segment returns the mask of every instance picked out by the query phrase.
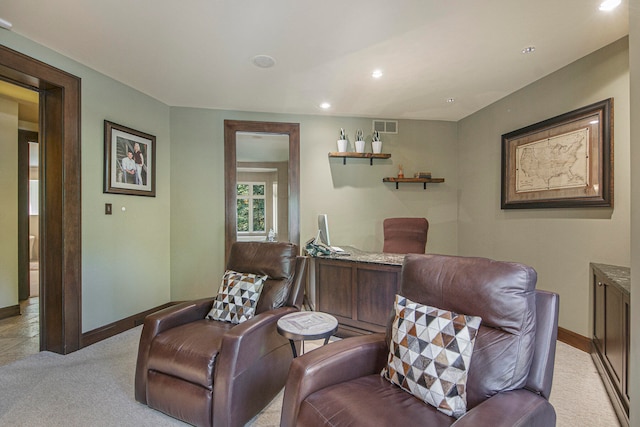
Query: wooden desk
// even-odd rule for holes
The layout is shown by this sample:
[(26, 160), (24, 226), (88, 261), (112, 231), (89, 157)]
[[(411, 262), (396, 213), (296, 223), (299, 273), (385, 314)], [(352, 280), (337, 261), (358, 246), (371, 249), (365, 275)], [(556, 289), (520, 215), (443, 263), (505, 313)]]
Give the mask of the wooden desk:
[(336, 336), (345, 337), (377, 332), (385, 332), (387, 323), (392, 312), (395, 295), (399, 287), (401, 271), (404, 255), (366, 252), (352, 247), (341, 246), (351, 256), (333, 256), (312, 258), (315, 272), (315, 309), (335, 316), (340, 324)]

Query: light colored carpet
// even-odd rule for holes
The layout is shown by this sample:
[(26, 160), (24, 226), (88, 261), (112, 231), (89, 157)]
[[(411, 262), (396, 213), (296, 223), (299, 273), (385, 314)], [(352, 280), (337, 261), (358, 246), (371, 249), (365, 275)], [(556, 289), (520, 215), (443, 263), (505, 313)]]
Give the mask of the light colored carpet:
[(616, 427), (620, 426), (619, 422), (602, 381), (590, 355), (561, 342), (557, 342), (556, 357), (552, 389), (550, 400), (556, 411), (558, 427)]
[[(141, 326), (126, 332), (65, 356), (47, 352), (39, 353), (0, 368), (0, 425), (39, 427), (47, 426), (180, 426), (184, 424), (134, 401), (134, 374), (137, 348)], [(559, 342), (551, 401), (558, 415), (558, 426), (607, 427), (619, 425), (599, 377), (589, 355)], [(268, 407), (247, 425), (253, 427), (279, 426), (282, 391)]]

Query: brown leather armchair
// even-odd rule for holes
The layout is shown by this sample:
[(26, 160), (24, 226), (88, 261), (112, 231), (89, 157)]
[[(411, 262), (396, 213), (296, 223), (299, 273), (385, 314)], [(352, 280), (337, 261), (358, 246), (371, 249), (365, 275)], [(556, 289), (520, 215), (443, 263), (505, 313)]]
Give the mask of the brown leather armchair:
[(429, 226), (427, 219), (423, 218), (388, 218), (383, 221), (383, 231), (384, 235), (383, 252), (405, 254), (409, 253), (424, 254), (426, 250), (427, 237)]
[[(278, 334), (276, 329), (278, 318), (301, 309), (307, 262), (306, 257), (299, 257), (296, 245), (289, 243), (237, 242), (232, 247), (226, 269), (268, 276), (256, 308), (256, 315), (243, 323), (235, 324), (205, 319), (212, 306), (214, 298), (182, 303), (149, 315), (145, 320), (139, 345), (135, 377), (135, 396), (136, 400), (171, 416), (197, 426), (242, 426), (267, 405), (284, 386), (290, 364), (293, 358), (289, 341)], [(220, 281), (211, 284), (217, 289)]]
[(403, 266), (400, 293), (413, 301), (464, 314), (482, 317), (468, 373), (466, 414), (457, 419), (444, 414), (379, 375), (387, 363), (390, 328), (383, 334), (374, 334), (337, 341), (301, 356), (292, 363), (285, 390), (281, 423), (282, 427), (353, 425), (371, 426), (412, 425), (439, 426), (545, 426), (555, 426), (556, 412), (548, 400), (551, 390), (556, 343), (559, 300), (557, 294), (535, 290), (536, 271), (522, 264), (492, 261), (484, 258), (472, 258), (432, 255), (407, 255)]

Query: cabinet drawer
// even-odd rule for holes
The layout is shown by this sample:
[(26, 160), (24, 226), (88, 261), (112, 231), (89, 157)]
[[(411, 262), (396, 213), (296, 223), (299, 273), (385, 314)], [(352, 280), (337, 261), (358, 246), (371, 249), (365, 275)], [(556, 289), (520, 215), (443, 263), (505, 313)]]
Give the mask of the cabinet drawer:
[(318, 310), (324, 312), (334, 315), (349, 318), (353, 317), (352, 302), (352, 269), (350, 265), (346, 264), (323, 262), (319, 262), (317, 266), (317, 285), (316, 289)]
[(357, 299), (356, 303), (357, 311), (357, 320), (384, 327), (386, 326), (390, 314), (393, 309), (393, 305), (399, 281), (399, 272), (395, 270), (386, 271), (379, 269), (358, 268), (356, 280), (357, 284)]
[(393, 308), (394, 299), (400, 283), (401, 266), (330, 259), (315, 259), (315, 273), (316, 281), (315, 285), (316, 305), (318, 310), (334, 315), (338, 319), (340, 327), (338, 337), (347, 333), (362, 334), (385, 331), (388, 320)]

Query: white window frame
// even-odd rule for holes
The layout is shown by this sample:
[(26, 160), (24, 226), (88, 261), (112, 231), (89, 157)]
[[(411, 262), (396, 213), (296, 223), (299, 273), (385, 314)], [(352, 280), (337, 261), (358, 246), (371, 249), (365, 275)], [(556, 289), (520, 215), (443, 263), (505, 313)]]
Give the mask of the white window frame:
[[(266, 235), (268, 230), (255, 231), (253, 225), (253, 200), (260, 199), (264, 200), (265, 212), (266, 216), (266, 201), (267, 185), (266, 181), (238, 181), (236, 186), (243, 185), (248, 185), (250, 190), (250, 195), (242, 195), (236, 194), (236, 200), (245, 199), (249, 199), (249, 216), (248, 220), (249, 226), (249, 231), (239, 231), (237, 222), (238, 218), (236, 220), (236, 232), (240, 235)], [(262, 185), (264, 188), (264, 195), (253, 195), (253, 185)], [(237, 208), (237, 201), (236, 203), (236, 210)], [(266, 225), (266, 218), (265, 220), (265, 227)]]

